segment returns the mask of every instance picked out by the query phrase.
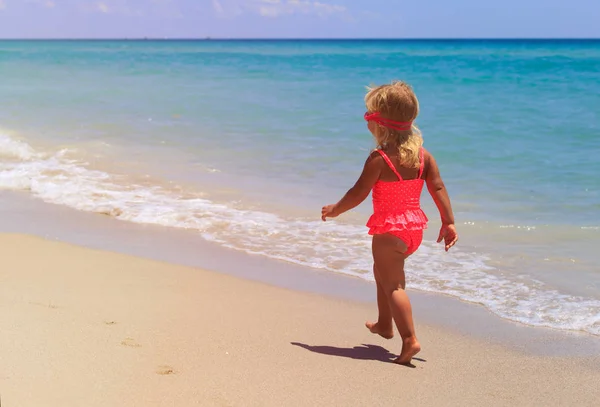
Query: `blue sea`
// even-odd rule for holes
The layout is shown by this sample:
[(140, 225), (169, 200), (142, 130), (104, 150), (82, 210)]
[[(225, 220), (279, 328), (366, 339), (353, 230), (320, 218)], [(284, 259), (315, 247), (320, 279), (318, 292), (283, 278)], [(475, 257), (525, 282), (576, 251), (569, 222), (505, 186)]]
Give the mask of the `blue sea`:
[(335, 203), (355, 181), (374, 142), (363, 121), (365, 87), (400, 79), (410, 82), (419, 98), (422, 112), (417, 120), (428, 149), (435, 155), (452, 199), (461, 241), (449, 254), (435, 243), (440, 219), (427, 191), (423, 195), (423, 206), (431, 221), (422, 248), (408, 261), (408, 284), (410, 288), (447, 295), (482, 305), (500, 317), (525, 324), (600, 334), (600, 41), (360, 41), (211, 41), (0, 41), (0, 188), (25, 192), (42, 201), (114, 217), (124, 221), (186, 229), (210, 241), (244, 252), (373, 281), (369, 238), (364, 225), (370, 213), (370, 201), (334, 221), (323, 223), (319, 218), (321, 205)]

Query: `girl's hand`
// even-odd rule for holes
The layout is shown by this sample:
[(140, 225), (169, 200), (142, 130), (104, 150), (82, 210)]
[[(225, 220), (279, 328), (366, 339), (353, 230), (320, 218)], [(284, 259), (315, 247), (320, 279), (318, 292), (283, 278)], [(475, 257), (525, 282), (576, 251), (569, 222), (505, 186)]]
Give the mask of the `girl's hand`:
[(440, 243), (443, 239), (445, 243), (445, 251), (447, 251), (457, 243), (458, 239), (458, 235), (454, 224), (442, 224), (437, 242)]
[(333, 218), (338, 216), (339, 214), (335, 212), (335, 204), (331, 204), (323, 207), (321, 213), (321, 217), (322, 221), (326, 221), (326, 218)]

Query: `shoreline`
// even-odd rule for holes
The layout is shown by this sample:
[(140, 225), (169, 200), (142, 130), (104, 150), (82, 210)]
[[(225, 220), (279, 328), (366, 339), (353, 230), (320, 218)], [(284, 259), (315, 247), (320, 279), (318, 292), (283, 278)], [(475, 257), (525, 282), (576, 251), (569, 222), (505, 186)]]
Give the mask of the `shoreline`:
[[(352, 213), (339, 222), (322, 223), (309, 208), (318, 208), (322, 203), (316, 196), (330, 196), (315, 188), (310, 198), (297, 200), (304, 210), (295, 214), (281, 199), (270, 200), (265, 189), (246, 195), (260, 179), (251, 176), (252, 184), (243, 190), (226, 175), (212, 174), (224, 183), (215, 196), (214, 185), (198, 181), (196, 188), (176, 182), (171, 187), (169, 179), (179, 180), (176, 174), (190, 166), (185, 154), (172, 175), (168, 170), (164, 178), (144, 180), (142, 166), (134, 171), (117, 171), (113, 174), (93, 159), (92, 150), (78, 158), (88, 156), (94, 164), (70, 167), (69, 160), (57, 164), (53, 160), (18, 161), (3, 173), (3, 185), (12, 190), (29, 188), (29, 195), (41, 200), (90, 212), (104, 213), (122, 220), (196, 230), (208, 240), (248, 253), (258, 254), (308, 267), (313, 267), (372, 280), (370, 244), (364, 228), (365, 212)], [(532, 325), (585, 331), (600, 336), (600, 326), (596, 317), (600, 309), (600, 292), (593, 254), (599, 231), (550, 226), (539, 229), (491, 222), (467, 222), (468, 216), (461, 229), (461, 244), (448, 255), (435, 244), (437, 222), (433, 218), (419, 251), (410, 260), (409, 287), (459, 298), (463, 301), (480, 304), (503, 318)], [(5, 151), (27, 158), (47, 149), (8, 137)], [(282, 195), (294, 197), (290, 182)], [(198, 173), (193, 170), (183, 177), (191, 181)], [(103, 182), (103, 175), (111, 179), (120, 173), (124, 178)], [(194, 264), (218, 270), (221, 265)], [(145, 164), (151, 156), (136, 155)], [(199, 157), (196, 164), (213, 166)], [(201, 247), (207, 243), (189, 235)], [(68, 234), (63, 240), (80, 243)], [(73, 215), (84, 222), (92, 218)], [(183, 233), (174, 236), (187, 240)], [(166, 154), (172, 160), (179, 155)], [(265, 266), (272, 269), (276, 261)]]
[[(93, 249), (135, 256), (179, 266), (194, 267), (299, 292), (321, 295), (331, 298), (368, 304), (375, 310), (375, 288), (372, 282), (354, 277), (247, 254), (206, 241), (195, 232), (120, 221), (114, 218), (78, 211), (65, 207), (42, 202), (24, 193), (2, 191), (0, 198), (0, 233), (12, 233), (25, 234)], [(412, 301), (416, 319), (464, 335), (485, 340), (529, 354), (556, 356), (591, 356), (600, 354), (600, 337), (583, 332), (531, 326), (501, 318), (479, 304), (466, 302), (451, 296), (411, 289), (409, 284), (408, 291)]]
[(399, 350), (399, 339), (387, 341), (368, 332), (361, 323), (373, 316), (373, 304), (286, 289), (219, 273), (121, 254), (91, 249), (28, 235), (1, 233), (0, 242), (4, 265), (0, 275), (0, 315), (4, 332), (0, 340), (0, 386), (6, 406), (159, 406), (222, 405), (226, 406), (389, 405), (403, 401), (412, 405), (569, 405), (594, 406), (599, 398), (600, 362), (599, 356), (545, 356), (525, 354), (521, 351), (417, 320), (417, 331), (424, 350), (413, 360), (414, 369), (390, 363)]

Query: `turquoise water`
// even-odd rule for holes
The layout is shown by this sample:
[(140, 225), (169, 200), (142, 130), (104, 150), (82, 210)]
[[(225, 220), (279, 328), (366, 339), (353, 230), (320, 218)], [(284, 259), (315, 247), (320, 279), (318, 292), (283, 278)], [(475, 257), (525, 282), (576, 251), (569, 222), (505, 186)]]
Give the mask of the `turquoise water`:
[(373, 143), (362, 119), (365, 86), (402, 78), (413, 85), (423, 108), (417, 122), (423, 131), (426, 147), (436, 156), (452, 197), (462, 237), (460, 246), (449, 256), (430, 241), (435, 238), (438, 217), (429, 197), (424, 194), (424, 206), (432, 222), (425, 244), (412, 260), (410, 286), (478, 302), (503, 317), (525, 323), (600, 334), (600, 259), (596, 248), (600, 241), (600, 41), (137, 41), (0, 41), (0, 187), (27, 191), (45, 201), (114, 216), (124, 220), (197, 230), (205, 238), (242, 251), (371, 279), (369, 241), (363, 226), (370, 209), (368, 201), (349, 215), (323, 225), (318, 219), (321, 205), (335, 202), (355, 180)]

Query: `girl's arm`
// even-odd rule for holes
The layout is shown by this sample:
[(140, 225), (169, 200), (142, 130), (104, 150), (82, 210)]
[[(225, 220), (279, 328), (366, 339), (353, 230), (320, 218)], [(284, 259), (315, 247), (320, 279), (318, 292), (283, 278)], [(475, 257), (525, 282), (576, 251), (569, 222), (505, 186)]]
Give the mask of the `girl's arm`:
[(435, 159), (429, 152), (425, 150), (426, 174), (425, 180), (427, 185), (428, 190), (434, 201), (437, 207), (441, 217), (442, 225), (438, 239), (438, 243), (444, 240), (446, 251), (454, 245), (458, 239), (458, 235), (454, 223), (454, 217), (449, 196), (440, 174), (438, 166)]
[(365, 200), (380, 176), (382, 168), (384, 164), (383, 160), (380, 154), (375, 151), (369, 155), (366, 161), (362, 172), (355, 184), (343, 197), (338, 203), (322, 207), (322, 220), (325, 221), (327, 217), (336, 217), (349, 210), (357, 206)]

